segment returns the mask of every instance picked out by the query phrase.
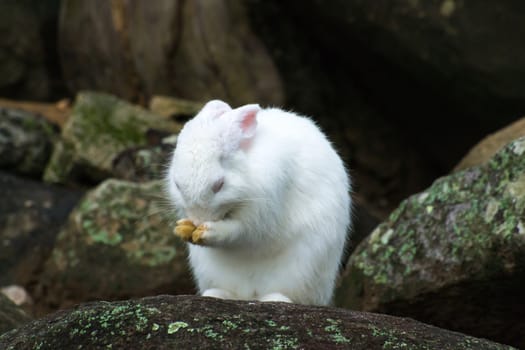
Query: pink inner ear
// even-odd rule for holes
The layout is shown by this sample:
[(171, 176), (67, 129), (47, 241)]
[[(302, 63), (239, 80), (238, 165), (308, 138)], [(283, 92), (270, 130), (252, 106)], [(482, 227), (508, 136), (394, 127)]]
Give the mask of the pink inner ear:
[(248, 105), (240, 108), (239, 114), (240, 120), (240, 127), (244, 138), (250, 138), (254, 136), (257, 125), (257, 121), (256, 117), (260, 109), (259, 105), (253, 104), (255, 105)]
[(254, 128), (255, 130), (257, 122), (256, 120), (256, 116), (257, 112), (253, 111), (246, 115), (244, 119), (241, 122), (241, 129), (242, 129), (244, 133), (250, 133)]

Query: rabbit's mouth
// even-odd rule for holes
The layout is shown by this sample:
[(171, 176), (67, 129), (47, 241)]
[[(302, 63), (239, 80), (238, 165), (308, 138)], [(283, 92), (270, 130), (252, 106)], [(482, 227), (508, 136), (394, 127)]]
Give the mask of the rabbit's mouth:
[(186, 210), (187, 217), (197, 226), (205, 222), (213, 222), (218, 221), (227, 220), (231, 219), (235, 212), (236, 208), (229, 207), (227, 208), (222, 208), (213, 212), (209, 209), (201, 209), (193, 208), (190, 210)]
[(227, 210), (223, 216), (221, 220), (226, 220), (231, 219), (234, 213), (234, 209), (233, 208), (228, 210)]

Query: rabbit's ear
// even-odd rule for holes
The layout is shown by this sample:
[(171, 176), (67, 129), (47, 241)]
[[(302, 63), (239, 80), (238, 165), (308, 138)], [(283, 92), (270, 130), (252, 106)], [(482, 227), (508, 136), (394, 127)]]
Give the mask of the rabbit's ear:
[(206, 103), (206, 104), (199, 113), (204, 113), (202, 114), (210, 115), (214, 117), (218, 117), (227, 112), (232, 110), (232, 108), (226, 103), (220, 100), (212, 100)]
[(257, 120), (256, 118), (257, 114), (261, 109), (258, 104), (250, 104), (238, 108), (234, 110), (234, 120), (237, 124), (240, 129), (242, 139), (251, 139), (255, 134), (257, 126)]

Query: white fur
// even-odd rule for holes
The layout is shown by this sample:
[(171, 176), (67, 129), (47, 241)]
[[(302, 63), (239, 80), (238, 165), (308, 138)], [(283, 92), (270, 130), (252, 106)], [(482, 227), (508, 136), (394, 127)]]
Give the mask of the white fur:
[[(181, 216), (189, 219), (197, 226), (203, 223), (208, 229), (204, 236), (205, 246), (189, 245), (191, 267), (201, 294), (216, 297), (248, 300), (255, 299), (266, 301), (292, 301), (297, 303), (325, 305), (330, 303), (350, 221), (350, 181), (342, 161), (322, 132), (310, 119), (275, 108), (259, 109), (258, 105), (248, 105), (233, 110), (224, 102), (215, 100), (208, 103), (198, 115), (186, 124), (180, 134), (166, 180), (171, 200), (180, 211)], [(255, 124), (243, 131), (240, 122), (248, 113), (257, 113)], [(211, 190), (214, 183), (223, 176), (225, 185), (217, 194)]]

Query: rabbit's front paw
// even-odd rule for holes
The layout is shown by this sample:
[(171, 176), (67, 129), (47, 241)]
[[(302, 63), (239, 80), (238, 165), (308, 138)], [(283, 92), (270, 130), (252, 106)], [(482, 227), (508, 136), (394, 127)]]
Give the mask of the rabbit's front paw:
[(192, 221), (188, 219), (181, 219), (176, 222), (176, 226), (174, 230), (175, 235), (186, 241), (191, 241), (192, 239), (193, 234), (196, 229), (196, 228)]
[(198, 245), (206, 245), (208, 238), (213, 235), (213, 231), (211, 223), (204, 223), (200, 225), (193, 231), (191, 239), (191, 243)]

